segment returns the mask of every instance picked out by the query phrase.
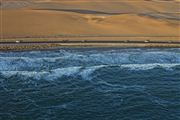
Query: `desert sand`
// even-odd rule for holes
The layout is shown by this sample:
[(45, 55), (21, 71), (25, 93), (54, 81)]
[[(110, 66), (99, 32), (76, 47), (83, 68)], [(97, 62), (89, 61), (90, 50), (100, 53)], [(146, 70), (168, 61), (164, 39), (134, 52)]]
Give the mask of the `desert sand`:
[[(0, 14), (1, 18), (1, 25), (0, 23), (1, 30), (0, 34), (1, 38), (1, 41), (10, 39), (12, 40), (21, 38), (25, 38), (22, 40), (29, 40), (29, 38), (45, 38), (48, 40), (51, 38), (55, 38), (58, 40), (62, 40), (66, 38), (71, 40), (78, 39), (82, 37), (86, 39), (91, 40), (91, 35), (93, 40), (105, 38), (103, 39), (110, 39), (110, 37), (114, 40), (125, 39), (135, 40), (139, 37), (143, 40), (167, 40), (180, 41), (180, 22), (179, 24), (180, 16), (180, 0), (5, 0), (1, 2), (1, 10)], [(39, 40), (41, 39), (34, 39)]]

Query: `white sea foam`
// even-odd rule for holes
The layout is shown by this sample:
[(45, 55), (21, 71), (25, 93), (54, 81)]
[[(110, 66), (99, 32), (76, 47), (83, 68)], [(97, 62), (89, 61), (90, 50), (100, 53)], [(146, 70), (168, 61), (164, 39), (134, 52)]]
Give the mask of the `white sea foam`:
[(73, 67), (59, 68), (47, 71), (0, 71), (1, 74), (6, 77), (10, 77), (16, 75), (20, 75), (25, 77), (26, 78), (33, 78), (38, 80), (42, 79), (49, 80), (55, 80), (62, 77), (63, 76), (80, 76), (84, 79), (86, 80), (90, 80), (94, 77), (93, 76), (92, 74), (96, 71), (102, 68), (113, 67), (118, 67), (120, 69), (124, 69), (136, 71), (147, 70), (153, 69), (157, 67), (159, 67), (166, 70), (172, 70), (174, 67), (179, 66), (180, 66), (180, 63), (176, 64), (163, 64), (156, 63), (152, 64), (132, 64), (114, 65), (102, 65), (86, 67), (79, 66)]
[(30, 78), (31, 77), (35, 79), (37, 79), (37, 80), (42, 78), (42, 76), (44, 76), (50, 73), (48, 72), (43, 72), (29, 71), (1, 71), (0, 73), (4, 76), (8, 78), (9, 77), (16, 75), (20, 75), (26, 78)]
[(153, 69), (157, 67), (159, 67), (167, 70), (171, 70), (173, 67), (180, 66), (180, 63), (174, 64), (166, 64), (155, 63), (151, 64), (128, 64), (120, 65), (121, 68), (126, 68), (132, 70), (137, 70), (135, 71), (142, 70), (148, 70)]
[(68, 67), (66, 68), (61, 68), (55, 69), (51, 71), (50, 72), (47, 76), (46, 74), (46, 77), (43, 77), (48, 80), (52, 80), (57, 79), (63, 76), (72, 76), (76, 74), (78, 74), (79, 71), (81, 67)]
[[(42, 68), (49, 69), (54, 68), (54, 66), (61, 68), (62, 66), (64, 67), (68, 67), (70, 63), (73, 66), (78, 66), (90, 64), (93, 66), (104, 65), (120, 65), (125, 64), (124, 67), (126, 67), (130, 66), (133, 68), (149, 68), (157, 65), (158, 64), (167, 64), (167, 65), (172, 63), (175, 64), (179, 64), (180, 62), (180, 54), (179, 49), (176, 50), (172, 51), (166, 51), (158, 50), (160, 51), (146, 50), (132, 50), (120, 51), (116, 50), (102, 51), (85, 52), (75, 51), (71, 51), (65, 50), (57, 52), (41, 52), (13, 53), (0, 53), (0, 71), (13, 71), (30, 70)], [(138, 66), (140, 67), (135, 67)]]
[(99, 68), (103, 66), (86, 67), (85, 68), (81, 66), (77, 66), (79, 67), (75, 67), (59, 68), (48, 71), (42, 71), (38, 72), (34, 71), (2, 71), (0, 72), (3, 76), (8, 77), (10, 77), (16, 75), (20, 75), (25, 77), (26, 78), (33, 78), (37, 80), (43, 79), (50, 80), (55, 80), (62, 77), (63, 76), (72, 76), (77, 75), (75, 76), (79, 75), (84, 79), (90, 80), (91, 76), (92, 73)]
[(19, 60), (23, 60), (29, 62), (33, 62), (38, 61), (42, 62), (44, 60), (51, 62), (54, 62), (59, 59), (64, 59), (64, 57), (0, 57), (1, 62), (3, 60), (4, 60), (8, 61), (6, 60), (10, 61)]
[(98, 65), (100, 66), (95, 66), (89, 67), (83, 70), (78, 74), (81, 75), (82, 78), (88, 80), (92, 79), (92, 74), (97, 70), (106, 66), (107, 65)]
[[(157, 67), (168, 70), (172, 70), (175, 66), (180, 66), (180, 54), (179, 49), (167, 51), (157, 50), (144, 50), (138, 49), (140, 50), (134, 49), (136, 50), (117, 51), (119, 50), (97, 51), (89, 51), (89, 52), (61, 50), (58, 52), (43, 52), (37, 51), (39, 52), (15, 53), (0, 53), (0, 73), (6, 76), (21, 75), (38, 79), (47, 79), (51, 80), (59, 78), (63, 76), (71, 76), (78, 75), (85, 79), (93, 79), (92, 74), (97, 70), (101, 68), (112, 67), (119, 67), (119, 69), (124, 69), (136, 71), (143, 70), (148, 70), (153, 69)], [(87, 65), (91, 67), (84, 67), (81, 65)]]

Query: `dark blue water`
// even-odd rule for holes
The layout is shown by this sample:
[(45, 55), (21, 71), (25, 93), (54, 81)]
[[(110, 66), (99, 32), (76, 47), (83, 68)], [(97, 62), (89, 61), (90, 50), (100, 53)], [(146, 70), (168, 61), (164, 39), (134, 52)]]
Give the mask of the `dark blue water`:
[(16, 52), (0, 52), (0, 120), (180, 120), (180, 49), (62, 49), (64, 50), (44, 51)]

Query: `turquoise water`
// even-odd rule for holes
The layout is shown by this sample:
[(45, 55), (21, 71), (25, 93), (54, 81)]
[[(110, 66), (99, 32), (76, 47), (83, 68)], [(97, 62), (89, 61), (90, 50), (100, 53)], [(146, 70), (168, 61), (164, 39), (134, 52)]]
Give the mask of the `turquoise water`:
[(60, 49), (62, 50), (42, 51), (16, 52), (0, 52), (0, 120), (180, 120), (180, 49)]

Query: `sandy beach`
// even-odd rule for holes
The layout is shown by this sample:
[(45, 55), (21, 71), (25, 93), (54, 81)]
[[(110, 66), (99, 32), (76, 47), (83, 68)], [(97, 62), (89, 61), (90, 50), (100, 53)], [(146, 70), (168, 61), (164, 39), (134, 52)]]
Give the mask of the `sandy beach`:
[[(89, 41), (106, 40), (127, 41), (125, 42), (133, 41), (137, 41), (141, 40), (143, 45), (151, 47), (152, 46), (156, 47), (159, 46), (163, 47), (164, 45), (160, 44), (151, 44), (146, 42), (160, 41), (158, 42), (164, 41), (171, 44), (165, 44), (165, 46), (173, 47), (171, 43), (180, 41), (179, 7), (180, 3), (178, 0), (171, 0), (167, 1), (163, 0), (156, 0), (148, 1), (144, 0), (132, 1), (126, 1), (118, 0), (114, 1), (106, 0), (67, 0), (69, 1), (61, 0), (7, 0), (1, 2), (1, 25), (0, 23), (1, 30), (0, 34), (1, 38), (0, 42), (5, 42), (9, 41), (13, 42), (20, 41), (57, 41), (72, 41), (80, 40), (84, 41), (77, 44), (80, 46), (114, 46), (113, 44), (97, 43), (93, 43), (93, 45), (83, 42)], [(134, 47), (139, 46), (143, 46), (138, 43), (133, 45)], [(124, 46), (122, 43), (115, 46)], [(60, 45), (57, 46), (66, 46), (66, 44)], [(5, 45), (0, 45), (1, 49)], [(179, 44), (174, 45), (179, 47)], [(71, 46), (72, 43), (68, 45)]]

